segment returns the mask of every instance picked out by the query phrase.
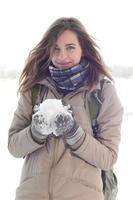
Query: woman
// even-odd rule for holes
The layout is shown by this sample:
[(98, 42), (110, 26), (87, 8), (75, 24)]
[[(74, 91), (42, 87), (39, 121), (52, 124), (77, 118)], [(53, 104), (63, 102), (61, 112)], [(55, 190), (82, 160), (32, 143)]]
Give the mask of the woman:
[[(16, 200), (44, 200), (48, 199), (61, 200), (82, 200), (103, 200), (102, 184), (101, 175), (101, 170), (108, 170), (112, 168), (117, 159), (119, 142), (120, 142), (120, 130), (123, 110), (118, 98), (113, 84), (104, 83), (102, 91), (102, 105), (97, 119), (99, 126), (99, 130), (97, 138), (94, 137), (90, 121), (89, 112), (86, 108), (87, 107), (85, 99), (90, 97), (90, 94), (99, 87), (100, 80), (107, 78), (113, 80), (101, 57), (94, 41), (86, 31), (81, 22), (74, 18), (60, 18), (53, 23), (37, 46), (30, 53), (20, 79), (19, 89), (20, 97), (19, 103), (9, 130), (9, 140), (8, 147), (10, 152), (16, 157), (20, 157), (25, 158), (20, 184), (16, 192)], [(41, 102), (47, 99), (62, 99), (65, 104), (71, 106), (72, 112), (71, 119), (67, 113), (65, 117), (59, 114), (55, 120), (56, 128), (56, 134), (47, 132), (40, 128), (40, 123), (48, 121), (44, 118), (40, 118), (38, 111), (34, 114), (32, 100), (32, 90), (36, 84), (42, 87), (39, 97)]]

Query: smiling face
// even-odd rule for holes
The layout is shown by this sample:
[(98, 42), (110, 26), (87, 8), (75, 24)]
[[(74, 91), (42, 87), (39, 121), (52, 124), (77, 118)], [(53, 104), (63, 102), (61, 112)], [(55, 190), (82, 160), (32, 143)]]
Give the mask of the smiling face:
[(50, 54), (51, 60), (54, 66), (60, 69), (65, 69), (70, 68), (76, 65), (80, 62), (82, 54), (82, 50), (79, 42), (78, 39), (77, 35), (73, 32), (69, 30), (65, 30), (57, 39), (54, 46), (51, 48), (51, 52)]

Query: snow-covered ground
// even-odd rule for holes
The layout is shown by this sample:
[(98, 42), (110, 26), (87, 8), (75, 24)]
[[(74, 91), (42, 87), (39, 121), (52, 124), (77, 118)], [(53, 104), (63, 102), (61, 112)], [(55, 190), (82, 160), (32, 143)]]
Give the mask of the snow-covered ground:
[[(7, 146), (8, 131), (13, 115), (15, 109), (17, 104), (17, 97), (16, 93), (17, 85), (17, 80), (0, 80), (0, 94), (1, 92), (0, 99), (1, 110), (0, 121), (0, 133), (1, 137), (0, 144), (0, 156), (1, 160), (0, 165), (0, 193), (1, 199), (8, 200), (14, 200), (15, 192), (16, 188), (19, 183), (19, 181), (23, 160), (24, 159), (17, 159), (10, 155), (8, 151)], [(133, 83), (133, 79), (124, 79), (116, 78), (116, 87), (120, 98), (125, 110), (122, 128), (122, 137), (120, 146), (119, 157), (117, 162), (115, 166), (115, 170), (118, 178), (119, 186), (119, 190), (117, 200), (124, 200), (132, 198), (132, 186), (133, 174), (132, 170), (133, 164), (132, 150), (133, 144), (133, 132), (132, 134), (133, 128), (133, 96), (132, 91)]]

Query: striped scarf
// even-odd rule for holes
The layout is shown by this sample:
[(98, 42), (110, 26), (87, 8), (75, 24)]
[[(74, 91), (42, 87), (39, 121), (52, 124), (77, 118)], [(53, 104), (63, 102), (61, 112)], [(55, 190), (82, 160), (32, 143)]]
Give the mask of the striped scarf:
[(74, 90), (87, 84), (88, 83), (88, 79), (89, 63), (87, 60), (82, 60), (81, 63), (68, 69), (60, 69), (56, 68), (53, 66), (49, 66), (49, 70), (54, 84), (59, 92), (64, 93), (71, 91), (75, 91)]

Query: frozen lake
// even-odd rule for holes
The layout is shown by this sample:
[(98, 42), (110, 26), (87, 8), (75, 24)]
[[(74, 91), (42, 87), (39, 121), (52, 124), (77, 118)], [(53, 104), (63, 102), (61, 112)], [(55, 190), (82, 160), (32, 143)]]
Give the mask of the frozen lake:
[[(13, 113), (16, 107), (17, 101), (16, 88), (17, 90), (17, 80), (0, 80), (0, 89), (1, 93), (0, 98), (1, 111), (0, 120), (0, 131), (1, 135), (0, 146), (0, 155), (1, 159), (0, 170), (0, 193), (1, 199), (8, 200), (14, 200), (15, 192), (17, 186), (19, 182), (20, 175), (23, 161), (23, 159), (17, 159), (10, 155), (7, 148), (7, 142), (8, 132), (9, 126), (13, 116)], [(133, 174), (132, 170), (133, 164), (132, 150), (133, 142), (133, 96), (132, 92), (133, 84), (133, 79), (128, 79), (116, 78), (116, 87), (117, 91), (125, 110), (122, 128), (122, 137), (120, 146), (119, 157), (117, 162), (115, 166), (115, 170), (118, 178), (119, 186), (119, 190), (117, 200), (124, 200), (132, 198), (132, 186)]]

